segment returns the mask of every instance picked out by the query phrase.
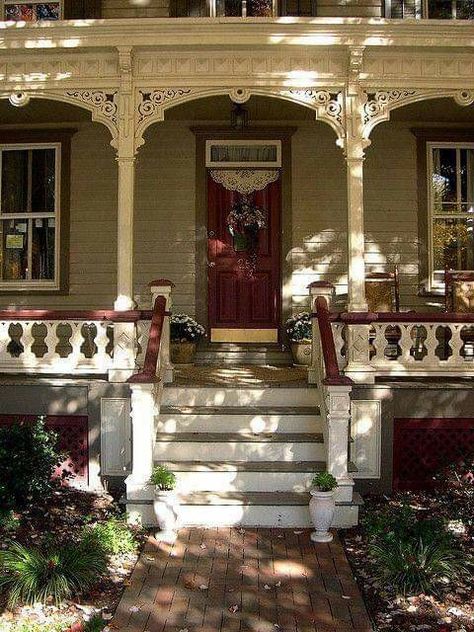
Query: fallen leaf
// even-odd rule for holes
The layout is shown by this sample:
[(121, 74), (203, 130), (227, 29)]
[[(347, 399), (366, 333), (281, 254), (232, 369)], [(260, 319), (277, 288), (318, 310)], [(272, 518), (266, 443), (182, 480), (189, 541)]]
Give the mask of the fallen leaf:
[(271, 587), (267, 584), (265, 584), (264, 587), (265, 590), (271, 590)]
[(299, 535), (303, 533), (303, 530), (296, 530), (295, 529), (294, 534)]
[(242, 527), (241, 529), (240, 527), (239, 532), (241, 535), (245, 534), (245, 531)]
[(205, 584), (201, 584), (199, 587), (199, 589), (203, 591), (208, 590), (208, 585)]
[(350, 596), (346, 595), (342, 595), (342, 598), (346, 600), (350, 600), (351, 598)]
[(138, 606), (131, 606), (129, 609), (130, 612), (134, 613), (139, 611), (140, 609), (140, 607)]
[(238, 604), (235, 604), (231, 606), (227, 609), (232, 613), (235, 613), (239, 611), (239, 607)]
[(108, 621), (112, 619), (113, 618), (113, 614), (109, 613), (102, 613), (102, 618), (104, 621)]
[(280, 581), (276, 583), (275, 586), (276, 587), (280, 587), (281, 585), (281, 581)]

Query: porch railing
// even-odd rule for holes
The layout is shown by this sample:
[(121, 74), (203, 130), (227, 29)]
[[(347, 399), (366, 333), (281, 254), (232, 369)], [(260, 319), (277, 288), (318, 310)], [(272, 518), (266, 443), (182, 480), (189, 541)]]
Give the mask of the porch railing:
[[(115, 311), (111, 310), (77, 310), (73, 311), (57, 310), (22, 310), (0, 310), (0, 372), (18, 373), (69, 374), (103, 374), (114, 368), (114, 361), (116, 342), (115, 330), (123, 324), (134, 325), (152, 320), (152, 310)], [(142, 344), (145, 344), (147, 331), (143, 331)]]
[[(464, 313), (429, 313), (409, 312), (405, 313), (349, 313), (331, 314), (333, 337), (335, 341), (338, 367), (351, 376), (354, 369), (363, 377), (365, 363), (367, 370), (366, 375), (369, 379), (361, 379), (357, 381), (371, 381), (378, 376), (389, 376), (472, 375), (474, 367), (474, 314)], [(354, 361), (354, 345), (357, 349), (357, 362)]]

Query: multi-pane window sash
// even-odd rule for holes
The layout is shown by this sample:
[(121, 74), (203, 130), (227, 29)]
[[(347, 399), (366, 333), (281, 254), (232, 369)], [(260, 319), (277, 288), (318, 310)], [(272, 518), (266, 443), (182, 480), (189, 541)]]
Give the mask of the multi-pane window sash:
[(63, 0), (58, 0), (51, 2), (46, 2), (39, 0), (29, 0), (21, 2), (10, 0), (3, 0), (2, 5), (2, 11), (3, 19), (9, 21), (16, 21), (35, 22), (41, 20), (59, 20), (63, 18)]
[(59, 225), (60, 205), (60, 143), (38, 143), (25, 145), (12, 144), (0, 146), (0, 289), (14, 289), (28, 287), (58, 288)]
[(445, 268), (456, 270), (474, 270), (474, 143), (427, 143), (429, 220), (430, 262), (431, 283), (433, 287), (439, 287), (442, 283)]
[(415, 18), (444, 19), (474, 19), (474, 9), (472, 0), (385, 0), (385, 17), (394, 19)]

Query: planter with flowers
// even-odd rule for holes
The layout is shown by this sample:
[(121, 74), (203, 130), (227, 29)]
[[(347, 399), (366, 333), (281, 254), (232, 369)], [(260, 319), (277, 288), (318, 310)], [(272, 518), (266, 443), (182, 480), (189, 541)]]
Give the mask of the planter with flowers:
[(154, 486), (154, 499), (153, 506), (155, 517), (159, 527), (163, 533), (170, 533), (176, 530), (177, 520), (178, 499), (175, 491), (176, 483), (176, 475), (163, 465), (158, 465), (153, 468), (149, 483)]
[(328, 531), (333, 521), (335, 510), (335, 490), (338, 484), (334, 476), (327, 472), (319, 472), (313, 479), (310, 491), (311, 497), (309, 504), (309, 508), (311, 519), (315, 528), (310, 537), (315, 542), (331, 542), (334, 536)]
[(312, 323), (310, 314), (307, 312), (301, 312), (289, 318), (286, 322), (286, 331), (289, 338), (294, 364), (298, 366), (310, 366), (312, 358)]
[(170, 322), (170, 350), (171, 360), (173, 364), (182, 365), (193, 364), (196, 349), (196, 344), (205, 335), (205, 328), (188, 315), (181, 313), (171, 315)]

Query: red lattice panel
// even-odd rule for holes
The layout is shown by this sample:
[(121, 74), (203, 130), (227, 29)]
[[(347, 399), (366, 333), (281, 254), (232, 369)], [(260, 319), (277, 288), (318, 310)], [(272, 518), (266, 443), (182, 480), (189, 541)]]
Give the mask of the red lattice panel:
[(404, 418), (394, 420), (393, 473), (393, 487), (397, 490), (415, 490), (433, 487), (436, 483), (432, 477), (441, 471), (447, 466), (465, 458), (474, 451), (474, 418)]
[[(62, 452), (70, 456), (57, 468), (54, 476), (60, 476), (64, 470), (75, 475), (75, 483), (88, 484), (88, 465), (89, 455), (88, 432), (88, 418), (85, 416), (46, 416), (45, 423), (46, 428), (53, 430), (58, 434), (59, 447)], [(36, 420), (38, 416), (34, 415), (0, 415), (0, 425), (10, 425), (17, 421), (23, 421), (32, 422)]]

